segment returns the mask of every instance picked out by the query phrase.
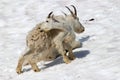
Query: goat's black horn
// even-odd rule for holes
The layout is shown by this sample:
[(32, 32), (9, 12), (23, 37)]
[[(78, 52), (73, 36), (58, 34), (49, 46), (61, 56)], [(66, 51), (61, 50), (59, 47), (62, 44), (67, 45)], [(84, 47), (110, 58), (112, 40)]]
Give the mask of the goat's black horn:
[(69, 7), (65, 6), (70, 12), (73, 16), (74, 15), (72, 11), (71, 11)]
[(77, 11), (74, 5), (70, 5), (74, 8), (74, 15), (78, 16), (77, 15)]
[(50, 18), (52, 13), (54, 12), (52, 10), (48, 15), (47, 19), (48, 18)]

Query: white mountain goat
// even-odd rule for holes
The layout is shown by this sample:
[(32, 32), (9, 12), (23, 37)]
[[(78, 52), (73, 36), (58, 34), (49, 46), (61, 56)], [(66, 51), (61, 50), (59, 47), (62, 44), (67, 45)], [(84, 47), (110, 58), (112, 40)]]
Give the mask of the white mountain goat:
[[(72, 5), (70, 5), (74, 8), (74, 12), (72, 12), (66, 5), (66, 7), (70, 12), (72, 14), (68, 15), (64, 13), (65, 15), (66, 16), (60, 15), (56, 16), (52, 15), (52, 12), (51, 12), (46, 21), (47, 23), (43, 26), (40, 28), (47, 32), (48, 31), (54, 28), (61, 29), (62, 29), (67, 32), (64, 32), (60, 34), (59, 34), (55, 37), (54, 42), (56, 42), (57, 45), (59, 42), (58, 50), (63, 51), (64, 51), (63, 47), (59, 47), (62, 46), (64, 46), (62, 45), (67, 43), (67, 47), (68, 46), (66, 50), (68, 50), (70, 59), (74, 59), (75, 57), (72, 52), (72, 50), (81, 46), (81, 43), (79, 41), (75, 41), (76, 36), (75, 33), (75, 32), (78, 33), (82, 33), (85, 29), (81, 23), (80, 22), (78, 16), (77, 18), (77, 13), (76, 8)], [(68, 63), (71, 61), (66, 60), (68, 61), (63, 60)], [(60, 53), (63, 55), (62, 53), (65, 53), (63, 52)]]
[[(43, 60), (51, 60), (56, 58), (56, 55), (61, 54), (65, 63), (70, 63), (70, 60), (71, 59), (74, 59), (74, 54), (73, 56), (72, 49), (74, 49), (80, 47), (80, 42), (76, 41), (75, 40), (75, 35), (74, 31), (78, 33), (80, 33), (84, 31), (84, 28), (79, 21), (78, 17), (77, 16), (76, 8), (73, 6), (75, 12), (74, 13), (67, 7), (71, 13), (71, 15), (61, 16), (53, 16), (51, 17), (52, 12), (48, 15), (48, 19), (44, 22), (39, 24), (30, 32), (29, 33), (26, 40), (27, 44), (27, 47), (24, 54), (20, 57), (16, 70), (16, 71), (19, 75), (22, 71), (21, 71), (23, 63), (26, 61), (31, 65), (33, 70), (36, 72), (40, 71), (40, 70), (37, 65), (37, 62)], [(68, 50), (70, 56), (66, 56), (66, 50)], [(69, 59), (68, 57), (70, 57), (71, 58)]]

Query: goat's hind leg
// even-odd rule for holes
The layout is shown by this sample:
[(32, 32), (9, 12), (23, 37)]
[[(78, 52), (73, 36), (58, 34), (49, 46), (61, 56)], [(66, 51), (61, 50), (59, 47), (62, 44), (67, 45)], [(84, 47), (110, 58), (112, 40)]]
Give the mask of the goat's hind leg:
[(22, 66), (25, 60), (27, 60), (32, 51), (30, 49), (26, 48), (23, 55), (19, 58), (18, 63), (16, 70), (16, 71), (18, 74), (22, 73)]
[(30, 64), (32, 68), (35, 72), (40, 72), (40, 70), (37, 65), (37, 63), (35, 63), (35, 62), (31, 60), (32, 61), (29, 61)]
[(16, 70), (16, 71), (18, 74), (22, 73), (22, 65), (25, 59), (24, 60), (24, 56), (21, 56), (19, 59), (18, 64)]
[(35, 72), (39, 72), (40, 70), (37, 65), (37, 61), (33, 58), (34, 59), (30, 59), (29, 62), (32, 68)]
[(31, 66), (35, 73), (36, 72), (40, 72), (40, 70), (37, 65), (38, 59), (39, 57), (37, 55), (33, 55), (29, 61), (29, 62)]

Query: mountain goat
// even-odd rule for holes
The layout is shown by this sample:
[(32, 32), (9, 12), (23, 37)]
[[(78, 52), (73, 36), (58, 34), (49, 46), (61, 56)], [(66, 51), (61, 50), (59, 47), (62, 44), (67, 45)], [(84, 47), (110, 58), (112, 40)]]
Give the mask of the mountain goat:
[[(40, 70), (37, 65), (37, 62), (43, 60), (51, 60), (56, 58), (56, 55), (61, 54), (65, 63), (70, 63), (71, 60), (69, 59), (73, 59), (75, 58), (72, 52), (73, 49), (80, 47), (80, 43), (79, 41), (75, 41), (75, 32), (78, 33), (80, 33), (84, 31), (84, 27), (82, 25), (79, 21), (78, 16), (77, 18), (77, 13), (76, 9), (72, 4), (72, 6), (74, 9), (74, 13), (67, 7), (66, 7), (71, 13), (71, 15), (66, 15), (65, 13), (65, 17), (61, 15), (57, 16), (51, 16), (52, 12), (48, 15), (46, 22), (41, 23), (39, 24), (30, 32), (29, 33), (26, 40), (27, 46), (24, 53), (19, 59), (18, 64), (16, 70), (16, 71), (19, 75), (22, 71), (21, 71), (23, 63), (26, 61), (31, 65), (33, 70), (36, 72), (40, 71)], [(69, 56), (66, 56), (66, 50), (68, 50), (69, 54)]]
[[(70, 10), (66, 5), (66, 7), (70, 12), (72, 14), (68, 15), (65, 13), (64, 12), (65, 16), (61, 15), (56, 16), (52, 15), (52, 13), (51, 11), (47, 18), (46, 23), (47, 21), (46, 25), (45, 25), (40, 28), (47, 32), (48, 31), (51, 29), (55, 28), (60, 29), (62, 29), (66, 31), (66, 32), (61, 33), (63, 34), (59, 34), (55, 37), (54, 42), (58, 42), (55, 44), (58, 44), (59, 42), (60, 46), (63, 46), (63, 42), (64, 44), (67, 43), (67, 44), (69, 47), (68, 46), (69, 57), (72, 59), (76, 58), (75, 57), (72, 52), (72, 50), (81, 46), (81, 43), (79, 41), (75, 41), (76, 35), (75, 37), (75, 32), (77, 33), (81, 33), (85, 30), (84, 26), (80, 23), (79, 18), (77, 16), (77, 11), (75, 7), (76, 6), (70, 5), (73, 7), (74, 11), (74, 12)], [(58, 45), (59, 50), (61, 51), (65, 51), (63, 49), (63, 47), (59, 47)], [(62, 53), (64, 52), (60, 52)], [(50, 23), (52, 24), (49, 24)], [(59, 40), (60, 39), (62, 40)]]

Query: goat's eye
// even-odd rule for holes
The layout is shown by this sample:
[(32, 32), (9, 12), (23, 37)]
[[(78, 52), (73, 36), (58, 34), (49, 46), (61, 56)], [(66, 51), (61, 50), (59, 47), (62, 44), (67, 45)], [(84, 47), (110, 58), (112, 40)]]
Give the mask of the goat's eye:
[(43, 30), (40, 30), (40, 32), (43, 32)]
[(45, 22), (50, 22), (48, 20)]

